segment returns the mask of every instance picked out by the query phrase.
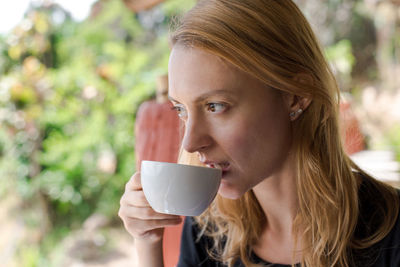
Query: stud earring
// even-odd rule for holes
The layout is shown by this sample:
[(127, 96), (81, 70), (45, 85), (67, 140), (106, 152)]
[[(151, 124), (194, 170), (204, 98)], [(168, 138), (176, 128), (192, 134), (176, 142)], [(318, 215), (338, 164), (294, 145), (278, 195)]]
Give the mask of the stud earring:
[(297, 112), (294, 111), (289, 114), (291, 116), (289, 117), (294, 117), (298, 114), (301, 114), (303, 111), (301, 108), (296, 111)]

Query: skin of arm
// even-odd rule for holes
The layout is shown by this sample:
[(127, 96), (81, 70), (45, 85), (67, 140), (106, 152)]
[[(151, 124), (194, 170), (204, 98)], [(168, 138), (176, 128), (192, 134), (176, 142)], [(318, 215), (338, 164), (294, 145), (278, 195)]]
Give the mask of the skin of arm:
[(135, 267), (164, 267), (163, 260), (163, 255), (162, 240), (155, 243), (151, 244), (141, 242), (141, 240), (134, 240), (135, 260)]

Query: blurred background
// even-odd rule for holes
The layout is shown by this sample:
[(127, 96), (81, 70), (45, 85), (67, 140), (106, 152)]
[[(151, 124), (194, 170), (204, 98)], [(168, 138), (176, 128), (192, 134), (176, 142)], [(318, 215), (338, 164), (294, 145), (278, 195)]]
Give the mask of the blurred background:
[[(168, 34), (170, 21), (192, 7), (196, 0), (109, 0), (31, 1), (16, 0), (0, 2), (0, 261), (2, 266), (20, 267), (47, 266), (125, 266), (132, 263), (131, 240), (123, 228), (117, 214), (125, 183), (135, 171), (135, 127), (136, 113), (141, 103), (155, 97), (157, 79), (166, 74), (169, 53)], [(394, 185), (399, 186), (400, 138), (400, 0), (297, 0), (296, 2), (310, 21), (322, 44), (338, 79), (343, 95), (341, 107), (342, 135), (345, 141), (347, 152), (359, 163), (381, 179)]]

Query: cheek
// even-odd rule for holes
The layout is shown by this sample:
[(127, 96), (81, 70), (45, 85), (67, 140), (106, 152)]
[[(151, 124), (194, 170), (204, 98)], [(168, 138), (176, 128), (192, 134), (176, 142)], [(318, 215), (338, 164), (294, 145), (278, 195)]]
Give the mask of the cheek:
[(229, 155), (234, 160), (242, 160), (247, 157), (249, 156), (250, 149), (251, 145), (247, 136), (246, 133), (241, 134), (237, 131), (227, 139), (227, 144), (226, 148)]
[(278, 116), (277, 117), (259, 118), (259, 120), (251, 121), (246, 121), (238, 125), (225, 139), (225, 147), (229, 156), (244, 170), (255, 169), (270, 168), (279, 165), (281, 161), (283, 161), (291, 145), (290, 121)]
[(218, 133), (219, 131), (219, 143), (227, 153), (231, 156), (237, 157), (240, 152), (245, 152), (247, 147), (249, 146), (249, 130), (252, 130), (246, 122), (241, 120), (237, 120), (235, 124), (226, 123), (224, 127), (220, 127)]
[(260, 145), (264, 145), (266, 139), (258, 137), (258, 132), (260, 131), (259, 127), (253, 127), (258, 124), (249, 123), (249, 121), (240, 121), (242, 122), (230, 127), (225, 127), (221, 131), (222, 133), (219, 144), (224, 151), (237, 166), (242, 169), (252, 161), (252, 158), (263, 155), (263, 151), (260, 151)]

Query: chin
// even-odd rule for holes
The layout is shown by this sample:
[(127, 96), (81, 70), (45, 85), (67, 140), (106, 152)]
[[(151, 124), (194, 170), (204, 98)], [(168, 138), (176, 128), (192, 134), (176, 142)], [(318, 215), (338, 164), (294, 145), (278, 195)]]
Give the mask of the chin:
[(243, 196), (245, 192), (243, 192), (234, 187), (232, 184), (228, 184), (227, 182), (223, 181), (222, 180), (220, 187), (218, 191), (218, 193), (221, 197), (234, 200), (238, 199)]

